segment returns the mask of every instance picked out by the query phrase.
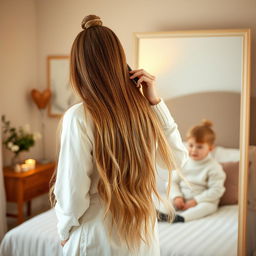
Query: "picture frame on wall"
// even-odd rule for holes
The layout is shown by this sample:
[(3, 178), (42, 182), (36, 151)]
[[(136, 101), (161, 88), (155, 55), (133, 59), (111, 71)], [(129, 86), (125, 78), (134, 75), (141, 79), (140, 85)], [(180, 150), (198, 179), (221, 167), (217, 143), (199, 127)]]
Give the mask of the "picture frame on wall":
[(75, 94), (71, 87), (70, 80), (70, 57), (65, 55), (60, 56), (52, 55), (47, 57), (47, 76), (48, 88), (52, 91), (52, 95), (48, 109), (48, 115), (51, 117), (61, 117), (68, 108), (73, 105), (79, 102), (79, 98)]

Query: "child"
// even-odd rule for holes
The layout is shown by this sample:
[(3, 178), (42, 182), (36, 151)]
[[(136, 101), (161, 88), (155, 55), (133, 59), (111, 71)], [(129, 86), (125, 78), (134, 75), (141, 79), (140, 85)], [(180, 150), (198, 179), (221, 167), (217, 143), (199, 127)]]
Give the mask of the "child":
[[(192, 127), (187, 134), (187, 140), (189, 155), (189, 159), (181, 170), (183, 174), (191, 185), (190, 189), (183, 179), (176, 173), (173, 176), (171, 195), (174, 206), (178, 212), (173, 222), (187, 222), (193, 220), (198, 219), (213, 213), (217, 210), (219, 201), (225, 190), (224, 183), (226, 176), (220, 164), (216, 160), (212, 158), (210, 152), (214, 149), (215, 133), (211, 128), (212, 124), (209, 120), (204, 120), (202, 124)], [(168, 216), (163, 213), (159, 213), (159, 221), (168, 221)]]

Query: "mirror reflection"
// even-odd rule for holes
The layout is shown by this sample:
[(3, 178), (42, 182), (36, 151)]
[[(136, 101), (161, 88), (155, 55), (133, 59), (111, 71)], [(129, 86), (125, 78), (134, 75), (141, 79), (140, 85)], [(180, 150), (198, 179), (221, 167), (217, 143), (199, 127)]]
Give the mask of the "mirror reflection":
[[(237, 255), (238, 225), (238, 214), (239, 210), (238, 199), (239, 168), (240, 152), (239, 146), (240, 122), (240, 103), (242, 83), (243, 61), (243, 37), (238, 35), (215, 35), (208, 33), (198, 35), (196, 32), (184, 33), (136, 34), (137, 42), (137, 51), (136, 66), (145, 69), (156, 76), (159, 95), (164, 99), (172, 114), (190, 154), (188, 163), (181, 168), (181, 172), (191, 185), (190, 188), (180, 176), (176, 169), (173, 173), (170, 199), (176, 209), (175, 223), (169, 223), (160, 218), (159, 227), (161, 250), (161, 255), (205, 255), (207, 249), (207, 255)], [(167, 172), (158, 168), (158, 188), (163, 197), (166, 193)], [(160, 212), (164, 213), (164, 208), (158, 205)]]

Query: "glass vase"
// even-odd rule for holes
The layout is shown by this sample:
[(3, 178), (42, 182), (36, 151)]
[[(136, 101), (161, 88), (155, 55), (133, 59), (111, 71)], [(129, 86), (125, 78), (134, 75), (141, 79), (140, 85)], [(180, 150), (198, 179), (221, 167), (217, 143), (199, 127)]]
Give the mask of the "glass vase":
[(14, 154), (11, 160), (11, 167), (14, 169), (16, 165), (17, 164), (21, 164), (22, 162), (20, 155), (21, 154)]

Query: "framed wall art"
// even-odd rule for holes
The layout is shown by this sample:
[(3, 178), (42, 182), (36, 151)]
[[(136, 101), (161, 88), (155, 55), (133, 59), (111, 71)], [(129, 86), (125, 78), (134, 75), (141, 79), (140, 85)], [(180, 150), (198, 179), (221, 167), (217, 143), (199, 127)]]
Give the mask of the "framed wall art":
[(75, 91), (71, 88), (70, 79), (70, 68), (69, 70), (70, 61), (69, 56), (47, 56), (47, 72), (48, 88), (51, 90), (52, 94), (51, 100), (48, 108), (48, 112), (49, 116), (54, 117), (61, 117), (64, 112), (71, 106), (80, 101), (78, 97), (74, 92)]

